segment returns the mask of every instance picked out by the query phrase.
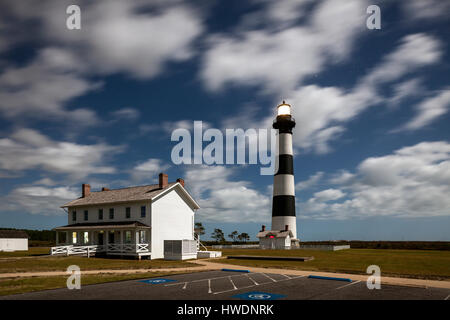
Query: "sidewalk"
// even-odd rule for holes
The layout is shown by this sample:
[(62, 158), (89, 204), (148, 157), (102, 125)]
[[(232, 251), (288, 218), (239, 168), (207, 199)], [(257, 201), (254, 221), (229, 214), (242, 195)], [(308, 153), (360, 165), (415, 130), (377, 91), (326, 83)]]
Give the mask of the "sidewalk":
[[(90, 270), (82, 271), (82, 275), (95, 274), (121, 274), (138, 273), (161, 272), (184, 272), (203, 271), (220, 270), (224, 268), (229, 269), (241, 269), (250, 270), (251, 272), (264, 273), (284, 274), (291, 275), (305, 275), (303, 276), (313, 275), (329, 277), (336, 277), (349, 278), (355, 281), (366, 281), (369, 275), (362, 275), (339, 273), (282, 269), (263, 268), (234, 265), (218, 263), (210, 260), (198, 260), (193, 263), (199, 264), (197, 267), (141, 269), (105, 270)], [(381, 276), (381, 284), (420, 287), (430, 287), (450, 289), (450, 281), (427, 280), (406, 278), (388, 277)], [(53, 271), (49, 272), (38, 272), (16, 273), (6, 273), (0, 274), (0, 278), (34, 277), (39, 276), (67, 276), (66, 271)]]

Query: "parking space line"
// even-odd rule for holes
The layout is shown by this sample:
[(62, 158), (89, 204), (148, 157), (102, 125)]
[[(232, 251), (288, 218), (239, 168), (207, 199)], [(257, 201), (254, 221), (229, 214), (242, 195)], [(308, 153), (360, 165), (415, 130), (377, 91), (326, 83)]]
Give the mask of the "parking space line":
[(188, 282), (185, 282), (185, 283), (182, 289), (186, 289)]
[(254, 287), (256, 285), (251, 285), (249, 286), (241, 287), (239, 288), (226, 290), (218, 292), (212, 293), (215, 294), (219, 294), (223, 293), (237, 290), (242, 289)]
[(260, 273), (265, 276), (274, 282), (277, 282), (277, 280), (275, 280), (266, 274), (264, 273)]
[[(258, 284), (242, 287), (239, 288), (226, 290), (218, 292), (214, 292), (213, 294), (219, 294), (228, 292), (238, 290), (249, 288), (261, 285), (272, 283), (273, 282), (266, 282), (264, 283)], [(277, 283), (289, 280), (301, 278), (306, 277), (303, 275), (301, 276), (296, 277), (280, 280), (276, 281)], [(250, 276), (249, 278), (251, 279)], [(255, 280), (254, 282), (256, 283)]]
[(256, 281), (249, 276), (247, 274), (247, 276), (256, 286), (259, 285)]
[(449, 295), (443, 300), (448, 300), (450, 297), (450, 293)]
[(212, 293), (211, 286), (211, 279), (208, 279), (208, 293)]
[(231, 278), (230, 276), (229, 279), (231, 283), (233, 286), (234, 290), (237, 290), (237, 288)]
[(344, 285), (340, 287), (336, 288), (336, 290), (341, 289), (345, 287), (347, 287), (358, 283), (362, 281), (360, 280), (353, 282), (349, 284)]
[[(189, 281), (186, 282), (190, 283), (205, 281), (210, 280), (222, 279), (230, 277), (239, 277), (246, 276), (246, 274), (239, 274), (235, 275), (227, 276), (211, 278), (200, 279)], [(165, 285), (166, 286), (171, 286), (183, 284), (185, 282), (176, 282), (178, 283), (173, 283)], [(255, 274), (257, 274), (256, 272)]]

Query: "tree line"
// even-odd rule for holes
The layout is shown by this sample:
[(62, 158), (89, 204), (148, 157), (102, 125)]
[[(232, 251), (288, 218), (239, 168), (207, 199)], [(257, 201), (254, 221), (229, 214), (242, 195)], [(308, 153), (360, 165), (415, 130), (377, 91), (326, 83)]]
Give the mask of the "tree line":
[[(239, 232), (235, 230), (228, 235), (228, 238), (230, 238), (232, 242), (246, 242), (250, 240), (250, 238), (249, 234), (244, 232), (240, 233)], [(221, 243), (225, 243), (226, 241), (224, 232), (220, 229), (215, 227), (214, 232), (211, 233), (211, 238), (215, 240), (216, 242)], [(195, 228), (194, 230), (197, 235), (204, 235), (205, 233), (205, 229), (201, 222), (197, 222), (196, 224), (195, 222)]]

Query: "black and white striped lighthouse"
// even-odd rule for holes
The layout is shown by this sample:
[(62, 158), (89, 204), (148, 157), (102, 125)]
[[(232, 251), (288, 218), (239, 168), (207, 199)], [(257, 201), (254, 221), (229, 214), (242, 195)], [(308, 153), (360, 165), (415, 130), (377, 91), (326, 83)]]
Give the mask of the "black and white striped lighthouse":
[(278, 169), (274, 176), (272, 212), (272, 223), (271, 230), (291, 230), (293, 235), (293, 239), (297, 239), (296, 224), (295, 199), (295, 188), (293, 166), (292, 130), (295, 126), (295, 120), (291, 115), (291, 106), (283, 101), (283, 103), (277, 106), (277, 117), (273, 124), (273, 128), (278, 130), (278, 153), (277, 157)]

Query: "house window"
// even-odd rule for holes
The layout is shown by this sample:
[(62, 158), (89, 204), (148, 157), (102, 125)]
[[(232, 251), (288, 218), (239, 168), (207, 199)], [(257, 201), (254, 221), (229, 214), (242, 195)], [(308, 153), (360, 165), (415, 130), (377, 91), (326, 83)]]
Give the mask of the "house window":
[(76, 211), (72, 211), (72, 221), (76, 221)]
[(99, 209), (98, 214), (98, 218), (99, 220), (103, 220), (103, 209)]
[(131, 238), (132, 236), (131, 231), (125, 231), (125, 243), (131, 243), (132, 239)]
[(108, 243), (110, 244), (114, 244), (114, 240), (115, 236), (114, 238), (115, 232), (113, 231), (109, 231), (108, 236)]
[(72, 232), (72, 243), (75, 244), (77, 243), (77, 232)]
[(141, 206), (141, 218), (144, 218), (146, 215), (146, 206)]
[(89, 240), (89, 234), (88, 232), (84, 232), (83, 237), (84, 244), (88, 244)]
[(88, 219), (88, 210), (85, 210), (84, 213), (84, 221), (87, 221)]
[(131, 208), (130, 207), (126, 207), (126, 218), (130, 218), (131, 216)]
[(139, 233), (139, 243), (147, 243), (146, 231), (144, 230), (140, 230)]
[(109, 211), (109, 219), (114, 219), (114, 208), (110, 208)]

